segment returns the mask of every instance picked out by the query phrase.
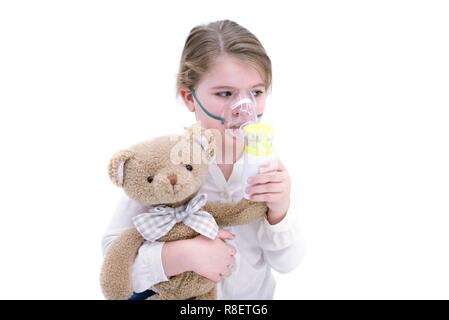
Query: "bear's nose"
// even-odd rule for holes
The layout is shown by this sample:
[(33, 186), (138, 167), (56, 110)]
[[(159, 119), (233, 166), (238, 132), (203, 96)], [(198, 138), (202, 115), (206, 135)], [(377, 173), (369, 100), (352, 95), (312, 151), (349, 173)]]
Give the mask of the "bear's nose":
[(175, 175), (170, 175), (168, 176), (167, 177), (169, 181), (170, 181), (171, 185), (175, 185), (177, 181), (177, 176)]

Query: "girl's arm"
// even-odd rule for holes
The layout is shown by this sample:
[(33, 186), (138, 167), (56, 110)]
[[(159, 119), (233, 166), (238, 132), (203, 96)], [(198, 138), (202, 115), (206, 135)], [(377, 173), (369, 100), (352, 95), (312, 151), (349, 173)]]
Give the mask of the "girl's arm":
[(234, 256), (236, 252), (235, 248), (225, 242), (225, 240), (230, 240), (234, 239), (234, 235), (227, 231), (221, 229), (218, 234), (215, 240), (209, 239), (201, 235), (199, 235), (192, 239), (169, 242), (165, 242), (162, 251), (162, 263), (165, 274), (169, 277), (187, 271), (193, 271), (213, 281), (218, 282), (224, 277), (231, 275), (230, 267), (234, 264)]
[[(152, 242), (145, 241), (141, 246), (134, 261), (132, 269), (132, 283), (134, 292), (142, 292), (148, 289), (157, 283), (168, 280), (167, 276), (164, 272), (161, 259), (162, 253), (163, 242)], [(134, 228), (132, 217), (143, 212), (145, 208), (137, 202), (124, 195), (123, 195), (103, 237), (102, 244), (103, 256), (106, 257), (106, 254), (112, 243), (116, 239), (127, 230)]]
[(259, 168), (259, 174), (248, 179), (249, 186), (246, 191), (251, 195), (251, 200), (256, 201), (264, 201), (269, 209), (267, 216), (261, 222), (258, 231), (258, 241), (264, 253), (264, 257), (269, 265), (278, 272), (288, 272), (294, 269), (302, 260), (305, 255), (305, 240), (300, 231), (296, 223), (295, 211), (290, 208), (290, 176), (284, 164), (279, 159), (276, 161), (269, 162)]
[[(219, 234), (215, 240), (211, 240), (199, 235), (193, 239), (168, 242), (152, 242), (145, 241), (140, 248), (133, 265), (132, 276), (133, 286), (134, 292), (143, 292), (159, 282), (166, 281), (172, 276), (187, 271), (194, 271), (216, 282), (220, 281), (222, 277), (229, 276), (230, 274), (229, 266), (234, 263), (235, 248), (225, 243), (225, 240), (234, 238), (232, 234), (224, 230), (220, 230)], [(134, 227), (132, 223), (132, 217), (144, 211), (144, 207), (126, 196), (123, 196), (103, 238), (102, 245), (104, 257), (110, 245), (120, 235), (126, 230)]]
[(131, 199), (125, 195), (123, 195), (120, 200), (115, 211), (103, 236), (102, 241), (102, 248), (103, 256), (105, 256), (108, 249), (111, 243), (121, 234), (126, 230), (134, 227), (132, 220), (132, 217), (143, 212), (144, 212), (145, 208), (137, 202)]
[(306, 246), (305, 239), (297, 224), (296, 218), (293, 211), (290, 208), (289, 210), (283, 219), (278, 224), (271, 224), (267, 219), (263, 219), (260, 223), (257, 234), (259, 243), (264, 253), (265, 261), (275, 270), (282, 273), (286, 273), (291, 271), (297, 267), (303, 259), (306, 253)]

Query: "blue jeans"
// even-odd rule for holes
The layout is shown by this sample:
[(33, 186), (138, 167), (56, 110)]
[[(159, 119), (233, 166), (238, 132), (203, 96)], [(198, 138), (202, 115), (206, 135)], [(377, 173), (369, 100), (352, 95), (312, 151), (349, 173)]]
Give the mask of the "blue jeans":
[(128, 300), (145, 300), (149, 297), (150, 297), (155, 294), (157, 294), (157, 293), (150, 289), (147, 290), (139, 293), (136, 293), (134, 292), (131, 297), (128, 298)]

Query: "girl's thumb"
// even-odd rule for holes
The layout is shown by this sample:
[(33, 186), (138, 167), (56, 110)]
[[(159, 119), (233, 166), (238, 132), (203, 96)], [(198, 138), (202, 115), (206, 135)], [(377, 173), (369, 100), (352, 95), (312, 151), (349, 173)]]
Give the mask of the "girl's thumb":
[(219, 229), (219, 231), (217, 235), (217, 238), (224, 240), (231, 240), (235, 238), (235, 235), (228, 231), (227, 230)]

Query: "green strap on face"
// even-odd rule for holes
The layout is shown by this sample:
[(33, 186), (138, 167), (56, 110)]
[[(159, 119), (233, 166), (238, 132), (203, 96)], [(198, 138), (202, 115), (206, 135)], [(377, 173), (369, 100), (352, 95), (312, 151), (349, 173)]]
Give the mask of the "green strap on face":
[(203, 106), (199, 100), (196, 95), (196, 93), (193, 87), (190, 87), (191, 92), (194, 98), (198, 104), (207, 115), (212, 118), (219, 121), (223, 124), (224, 124), (224, 118), (217, 116), (211, 113)]
[[(221, 122), (221, 124), (224, 124), (224, 118), (217, 116), (211, 113), (203, 106), (199, 100), (193, 87), (191, 87), (189, 88), (195, 100), (204, 112), (210, 117)], [(264, 114), (262, 113), (256, 115), (259, 118)]]

